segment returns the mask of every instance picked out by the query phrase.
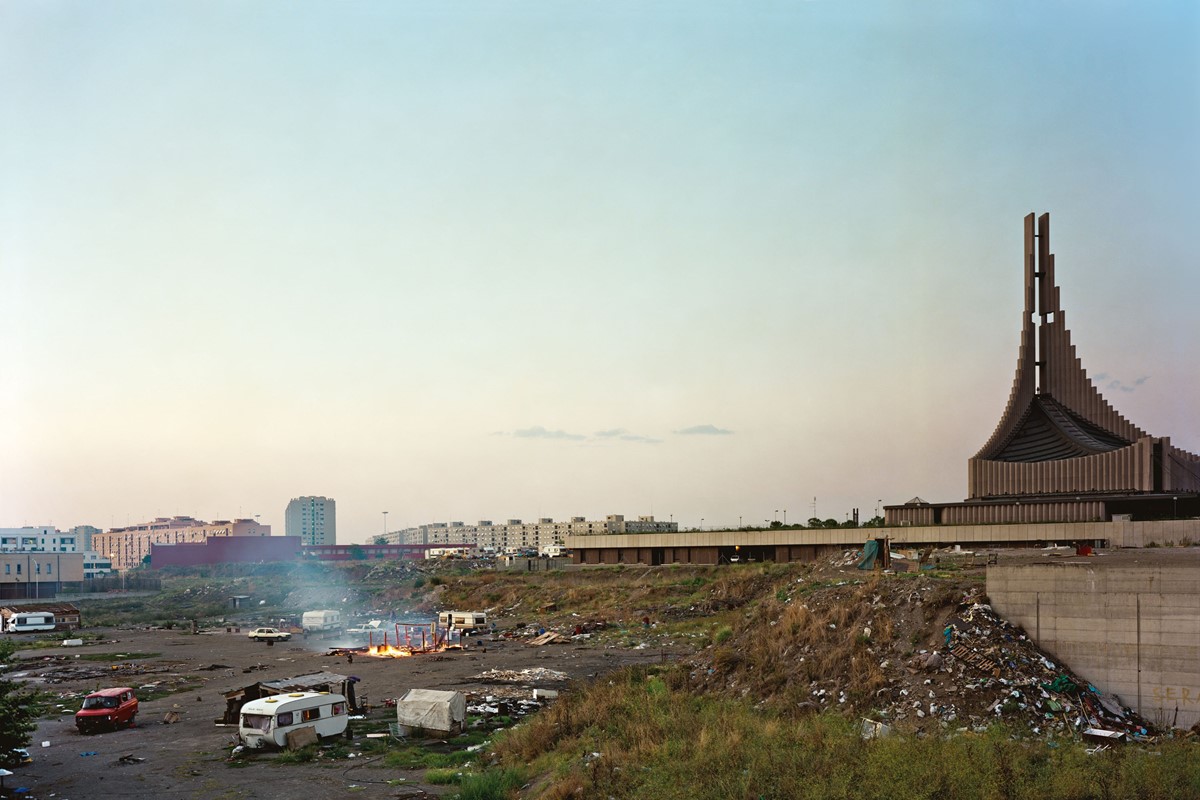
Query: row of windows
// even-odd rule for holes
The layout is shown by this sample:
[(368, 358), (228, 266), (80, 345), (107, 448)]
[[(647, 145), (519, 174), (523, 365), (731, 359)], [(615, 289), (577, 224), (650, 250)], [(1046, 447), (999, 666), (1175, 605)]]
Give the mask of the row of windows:
[[(5, 563), (5, 574), (8, 575), (14, 574), (12, 568), (13, 564), (9, 563)], [(46, 574), (53, 574), (53, 563), (46, 563)], [(17, 562), (15, 574), (21, 575), (23, 571), (23, 565)], [(35, 574), (42, 574), (42, 567), (41, 563), (35, 563)]]
[[(312, 707), (314, 708), (303, 709), (299, 712), (282, 712), (276, 715), (276, 727), (286, 727), (303, 722), (311, 721), (322, 718), (322, 707)], [(338, 716), (346, 713), (345, 703), (335, 703), (330, 706), (331, 712), (328, 716)]]

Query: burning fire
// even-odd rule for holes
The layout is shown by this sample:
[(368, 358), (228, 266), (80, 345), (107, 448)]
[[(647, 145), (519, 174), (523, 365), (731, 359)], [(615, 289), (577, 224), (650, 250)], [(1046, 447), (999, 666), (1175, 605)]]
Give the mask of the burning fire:
[(396, 624), (393, 643), (389, 643), (389, 633), (385, 630), (382, 643), (376, 644), (372, 632), (365, 655), (382, 658), (403, 658), (421, 654), (441, 652), (459, 644), (456, 631), (439, 629), (436, 622), (425, 624)]
[(407, 649), (385, 644), (374, 646), (370, 646), (367, 651), (366, 655), (377, 657), (398, 658), (414, 656), (414, 651)]

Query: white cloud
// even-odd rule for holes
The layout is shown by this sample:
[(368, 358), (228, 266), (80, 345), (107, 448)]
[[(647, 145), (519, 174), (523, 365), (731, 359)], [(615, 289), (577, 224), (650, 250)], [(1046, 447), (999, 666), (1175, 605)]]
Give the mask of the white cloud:
[(679, 435), (732, 435), (733, 431), (716, 427), (710, 424), (691, 426), (674, 432)]

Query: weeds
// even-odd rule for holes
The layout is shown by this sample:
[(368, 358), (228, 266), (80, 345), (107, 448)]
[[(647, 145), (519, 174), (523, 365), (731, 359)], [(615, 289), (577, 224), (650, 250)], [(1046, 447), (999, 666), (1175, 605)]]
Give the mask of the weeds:
[(306, 763), (316, 760), (318, 753), (316, 746), (310, 745), (297, 750), (286, 750), (278, 754), (272, 761), (277, 764), (295, 764)]
[(438, 768), (427, 770), (424, 777), (424, 782), (435, 785), (448, 785), (461, 784), (465, 774), (460, 770), (452, 769)]
[(459, 800), (506, 800), (525, 783), (525, 771), (518, 768), (507, 768), (478, 774), (463, 774), (460, 789), (455, 797)]
[[(494, 750), (502, 769), (483, 772), (479, 779), (498, 780), (504, 769), (524, 766), (547, 779), (540, 797), (682, 798), (690, 800), (763, 797), (820, 800), (827, 798), (962, 798), (966, 800), (1081, 800), (1085, 798), (1163, 798), (1195, 796), (1200, 785), (1200, 759), (1194, 758), (1195, 745), (1180, 741), (1165, 742), (1148, 751), (1132, 747), (1088, 757), (1079, 744), (1019, 740), (1005, 727), (993, 727), (983, 734), (919, 738), (902, 734), (864, 742), (854, 722), (832, 712), (799, 718), (753, 705), (749, 700), (697, 696), (687, 691), (684, 670), (634, 668), (610, 675), (575, 694), (567, 695), (522, 725), (500, 735)], [(505, 797), (501, 790), (474, 797)]]

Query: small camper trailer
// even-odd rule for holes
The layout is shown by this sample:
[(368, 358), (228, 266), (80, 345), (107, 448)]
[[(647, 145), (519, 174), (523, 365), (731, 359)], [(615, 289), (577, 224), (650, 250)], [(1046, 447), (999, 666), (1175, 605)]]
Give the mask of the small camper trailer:
[(321, 692), (295, 692), (251, 701), (242, 706), (238, 734), (239, 740), (248, 748), (287, 747), (289, 735), (307, 728), (312, 730), (318, 738), (338, 736), (345, 732), (348, 724), (348, 707), (343, 695)]
[(438, 614), (438, 622), (439, 626), (448, 630), (468, 631), (483, 630), (487, 628), (488, 624), (486, 612), (478, 611), (469, 612), (459, 611), (443, 611)]

